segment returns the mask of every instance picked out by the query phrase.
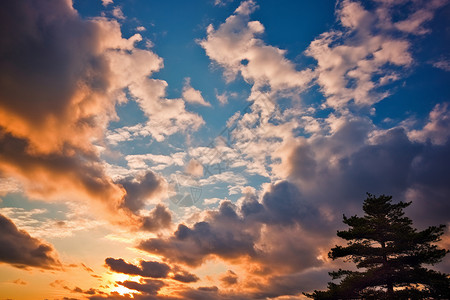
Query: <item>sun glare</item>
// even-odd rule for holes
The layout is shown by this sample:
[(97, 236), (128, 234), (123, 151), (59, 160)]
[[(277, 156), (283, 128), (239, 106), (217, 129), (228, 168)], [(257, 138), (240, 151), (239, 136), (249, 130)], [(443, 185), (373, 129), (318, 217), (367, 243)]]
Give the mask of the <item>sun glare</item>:
[(139, 282), (140, 277), (138, 276), (131, 276), (124, 274), (119, 274), (115, 273), (111, 275), (110, 280), (114, 282), (116, 284), (110, 288), (109, 292), (115, 292), (121, 295), (130, 294), (132, 297), (134, 294), (138, 294), (138, 292), (134, 290), (129, 289), (123, 286), (116, 282), (132, 281)]

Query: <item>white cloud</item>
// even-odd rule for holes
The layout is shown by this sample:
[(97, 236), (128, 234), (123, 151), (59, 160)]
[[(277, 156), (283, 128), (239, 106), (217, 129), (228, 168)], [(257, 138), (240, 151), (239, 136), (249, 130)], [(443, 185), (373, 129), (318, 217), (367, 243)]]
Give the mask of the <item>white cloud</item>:
[(228, 183), (236, 185), (242, 186), (247, 184), (247, 179), (241, 174), (237, 174), (231, 171), (225, 171), (227, 172), (223, 172), (212, 175), (207, 178), (201, 179), (199, 180), (199, 184), (200, 186), (211, 185), (224, 182), (224, 183)]
[(215, 6), (224, 6), (231, 2), (235, 1), (233, 0), (215, 0), (214, 3)]
[[(6, 178), (0, 177), (0, 196), (2, 196), (10, 193), (14, 193), (22, 191), (22, 187), (20, 181), (17, 180), (13, 178)], [(1, 198), (0, 201), (1, 203)]]
[(450, 71), (450, 60), (447, 60), (443, 59), (438, 61), (437, 61), (432, 64), (435, 68), (438, 68), (448, 72)]
[(446, 0), (432, 0), (430, 1), (417, 1), (417, 3), (414, 3), (415, 12), (410, 15), (405, 19), (397, 22), (393, 24), (398, 30), (411, 34), (422, 35), (430, 32), (430, 30), (424, 27), (424, 24), (432, 19), (434, 15), (434, 11), (449, 2)]
[[(389, 92), (376, 90), (377, 88), (399, 78), (398, 74), (391, 70), (390, 66), (408, 67), (413, 61), (410, 51), (410, 44), (405, 38), (394, 38), (382, 30), (376, 33), (371, 31), (381, 17), (375, 13), (365, 10), (359, 2), (343, 1), (337, 15), (343, 26), (347, 28), (346, 31), (332, 31), (324, 33), (310, 44), (305, 53), (317, 60), (317, 67), (315, 71), (318, 83), (323, 93), (327, 98), (327, 104), (337, 109), (345, 107), (352, 99), (356, 105), (371, 105), (388, 96)], [(375, 75), (386, 74), (376, 81)]]
[(113, 16), (118, 19), (122, 20), (126, 18), (125, 17), (121, 8), (122, 7), (115, 7), (112, 11)]
[(203, 166), (201, 163), (194, 159), (191, 159), (185, 167), (185, 171), (186, 173), (196, 177), (199, 177), (203, 175)]
[(190, 79), (188, 76), (185, 80), (182, 93), (182, 96), (185, 101), (189, 103), (202, 105), (203, 106), (211, 106), (211, 104), (210, 103), (205, 101), (200, 91), (197, 90), (192, 87), (190, 83)]
[(424, 143), (428, 141), (435, 145), (443, 145), (447, 142), (450, 135), (450, 111), (448, 102), (436, 105), (429, 115), (428, 122), (421, 130), (411, 130), (408, 134), (410, 139)]
[(211, 205), (216, 204), (223, 200), (224, 199), (216, 198), (206, 198), (208, 199), (204, 199), (203, 201), (205, 205)]
[(113, 4), (113, 0), (100, 0), (102, 1), (102, 5), (105, 6), (110, 5), (108, 4)]
[(205, 50), (207, 55), (215, 62), (224, 68), (224, 75), (227, 81), (233, 81), (238, 74), (241, 74), (245, 80), (253, 85), (253, 91), (257, 91), (268, 85), (274, 91), (280, 91), (288, 89), (304, 89), (311, 79), (312, 75), (310, 70), (297, 71), (294, 64), (285, 58), (286, 51), (272, 46), (267, 45), (261, 40), (256, 37), (264, 32), (264, 27), (259, 21), (250, 21), (249, 16), (257, 7), (254, 1), (245, 1), (236, 9), (235, 13), (226, 19), (225, 23), (221, 24), (217, 30), (210, 24), (207, 29), (207, 38), (198, 42)]
[(183, 152), (178, 152), (171, 155), (157, 155), (149, 153), (148, 154), (132, 155), (128, 155), (124, 158), (127, 160), (129, 168), (136, 170), (141, 169), (139, 170), (144, 170), (149, 168), (148, 161), (153, 170), (161, 170), (173, 165), (180, 166), (184, 166), (184, 161), (186, 154)]
[(215, 89), (215, 93), (216, 97), (220, 104), (220, 105), (224, 105), (228, 103), (228, 99), (231, 98), (235, 98), (239, 95), (235, 92), (231, 92), (224, 91), (223, 93), (219, 93), (217, 89)]
[(428, 1), (417, 1), (411, 4), (413, 12), (403, 19), (393, 23), (392, 19), (395, 11), (404, 1), (378, 1), (370, 12), (363, 7), (364, 2), (345, 0), (340, 3), (337, 13), (338, 20), (344, 28), (340, 30), (334, 30), (324, 33), (311, 43), (305, 53), (317, 60), (317, 67), (315, 71), (317, 82), (326, 98), (327, 105), (336, 109), (341, 109), (352, 103), (362, 106), (369, 106), (389, 96), (390, 92), (378, 88), (402, 78), (398, 67), (404, 68), (412, 65), (413, 59), (411, 52), (411, 45), (408, 34), (428, 34), (429, 30), (423, 25), (432, 18), (436, 9), (443, 5), (446, 1), (442, 0)]
[(63, 217), (58, 219), (45, 216), (49, 212), (45, 209), (34, 209), (28, 210), (23, 208), (13, 207), (6, 207), (0, 208), (0, 213), (8, 217), (20, 228), (28, 232), (33, 236), (41, 238), (62, 238), (71, 236), (77, 232), (89, 230), (107, 225), (106, 223), (95, 219), (93, 216), (88, 213), (89, 210), (86, 206), (77, 204), (66, 203), (68, 211), (64, 212)]
[(131, 127), (126, 127), (116, 130), (108, 136), (111, 141), (116, 142), (121, 141), (121, 137), (125, 135), (124, 131), (129, 131), (132, 136), (151, 136), (158, 141), (163, 141), (166, 137), (178, 132), (183, 132), (187, 130), (196, 130), (205, 123), (203, 119), (197, 114), (186, 111), (185, 104), (182, 99), (169, 99), (165, 98), (167, 85), (167, 81), (149, 78), (147, 77), (163, 67), (163, 60), (150, 51), (137, 49), (129, 53), (117, 51), (109, 53), (109, 58), (116, 76), (117, 83), (124, 87), (128, 87), (129, 91), (142, 110), (149, 119), (146, 124), (141, 124)]

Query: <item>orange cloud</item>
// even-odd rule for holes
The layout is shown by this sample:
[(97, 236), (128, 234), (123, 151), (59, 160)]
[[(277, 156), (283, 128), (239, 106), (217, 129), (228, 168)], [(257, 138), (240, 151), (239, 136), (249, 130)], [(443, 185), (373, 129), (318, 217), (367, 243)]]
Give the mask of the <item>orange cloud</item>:
[[(123, 99), (123, 89), (131, 85), (133, 91), (144, 90), (151, 74), (163, 67), (162, 59), (151, 51), (138, 49), (134, 45), (143, 38), (138, 34), (127, 39), (123, 38), (117, 21), (105, 18), (81, 19), (69, 1), (52, 1), (48, 3), (33, 1), (2, 3), (0, 32), (4, 41), (0, 47), (0, 164), (1, 175), (20, 179), (28, 196), (46, 200), (83, 200), (93, 204), (96, 212), (106, 212), (106, 217), (115, 223), (139, 227), (145, 220), (138, 211), (144, 207), (147, 196), (158, 194), (163, 188), (163, 180), (150, 171), (143, 175), (148, 180), (128, 179), (116, 182), (106, 175), (98, 146), (103, 145), (104, 134), (110, 121), (116, 119), (115, 105)], [(176, 133), (179, 123), (188, 128), (193, 121), (202, 124), (203, 120), (199, 116), (185, 111), (184, 103), (178, 103), (177, 116), (164, 120), (160, 96), (167, 84), (162, 81), (155, 81), (163, 90), (141, 105), (147, 114), (168, 122), (173, 126), (171, 133)], [(131, 199), (137, 195), (141, 199)], [(155, 130), (154, 135), (161, 134)]]

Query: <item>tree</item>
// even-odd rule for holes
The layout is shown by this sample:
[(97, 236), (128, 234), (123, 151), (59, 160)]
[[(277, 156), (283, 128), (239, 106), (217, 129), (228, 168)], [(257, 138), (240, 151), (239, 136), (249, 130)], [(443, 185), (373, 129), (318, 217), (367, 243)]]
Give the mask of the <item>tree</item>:
[(343, 215), (343, 222), (351, 228), (347, 230), (337, 232), (338, 236), (348, 241), (346, 246), (335, 246), (328, 254), (331, 259), (346, 258), (356, 264), (359, 271), (341, 270), (329, 273), (333, 280), (342, 279), (339, 283), (330, 282), (326, 291), (315, 291), (311, 294), (304, 294), (312, 299), (450, 299), (450, 279), (449, 275), (425, 268), (424, 264), (437, 264), (449, 251), (438, 247), (432, 243), (439, 242), (446, 225), (432, 226), (422, 231), (418, 231), (412, 227), (412, 220), (404, 216), (404, 208), (409, 206), (412, 202), (392, 204), (392, 197), (383, 195), (378, 198), (368, 193), (363, 205), (364, 217), (353, 216), (349, 218)]

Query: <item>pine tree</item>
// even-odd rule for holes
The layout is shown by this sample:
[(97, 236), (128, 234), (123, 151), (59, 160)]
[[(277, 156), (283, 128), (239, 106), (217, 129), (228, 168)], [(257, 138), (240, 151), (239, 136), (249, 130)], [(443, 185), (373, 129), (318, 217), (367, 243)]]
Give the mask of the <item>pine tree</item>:
[(440, 261), (449, 251), (438, 247), (432, 243), (439, 242), (446, 225), (432, 226), (422, 231), (418, 231), (412, 227), (412, 220), (404, 216), (404, 208), (408, 207), (411, 203), (400, 202), (396, 204), (392, 204), (392, 197), (383, 195), (378, 197), (369, 194), (363, 205), (365, 215), (361, 217), (353, 216), (349, 218), (343, 215), (343, 222), (349, 226), (348, 230), (336, 232), (338, 236), (348, 241), (346, 246), (337, 246), (331, 249), (329, 257), (333, 259), (346, 258), (356, 264), (359, 271), (341, 270), (329, 273), (332, 279), (342, 279), (339, 283), (329, 282), (327, 291), (316, 291), (305, 296), (315, 299), (450, 299), (450, 279), (449, 275), (425, 268), (424, 264), (434, 265)]

